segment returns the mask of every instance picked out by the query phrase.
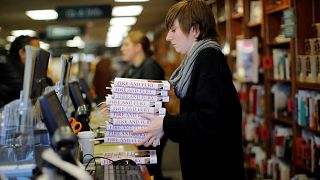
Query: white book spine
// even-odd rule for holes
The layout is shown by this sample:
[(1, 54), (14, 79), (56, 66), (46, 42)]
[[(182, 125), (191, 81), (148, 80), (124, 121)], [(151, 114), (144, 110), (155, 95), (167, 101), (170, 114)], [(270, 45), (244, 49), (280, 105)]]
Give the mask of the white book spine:
[[(139, 119), (147, 119), (143, 117), (141, 117), (139, 113), (134, 113), (118, 112), (110, 112), (109, 115), (110, 118), (116, 118), (121, 119), (119, 118), (123, 119), (122, 118)], [(160, 117), (164, 117), (164, 115), (158, 115)], [(157, 115), (158, 114), (155, 114), (153, 115)]]
[(154, 114), (165, 115), (166, 111), (166, 109), (164, 108), (147, 107), (143, 107), (129, 106), (120, 106), (110, 105), (109, 108), (110, 112), (120, 112), (137, 113), (149, 113)]
[(107, 97), (106, 100), (106, 104), (109, 105), (115, 105), (130, 106), (134, 106), (151, 107), (162, 107), (162, 102), (160, 101), (149, 101), (131, 100), (117, 99), (113, 99), (109, 97)]
[(152, 89), (157, 89), (170, 90), (170, 84), (168, 81), (156, 80), (137, 79), (127, 78), (115, 78), (114, 83), (112, 83), (116, 86), (129, 87), (143, 88)]
[(107, 136), (113, 137), (111, 136), (116, 137), (125, 137), (140, 138), (140, 139), (145, 137), (146, 134), (144, 133), (138, 134), (134, 134), (130, 131), (119, 131), (107, 130), (105, 134), (105, 136), (109, 137)]
[(106, 126), (106, 131), (131, 131), (143, 128), (147, 127), (145, 126), (132, 126), (128, 125), (130, 126), (124, 125), (114, 125), (107, 123)]
[(109, 120), (111, 121), (113, 125), (128, 125), (135, 126), (144, 125), (146, 126), (150, 124), (150, 120), (144, 119), (113, 119)]
[(140, 150), (136, 151), (129, 151), (105, 152), (103, 155), (104, 158), (108, 158), (106, 159), (101, 159), (101, 165), (112, 164), (112, 161), (115, 161), (121, 159), (130, 159), (135, 161), (137, 165), (138, 164), (156, 164), (157, 162), (156, 150)]
[(141, 138), (137, 138), (125, 137), (112, 137), (108, 136), (110, 137), (105, 137), (104, 140), (105, 143), (109, 143), (122, 144), (138, 144), (141, 140)]
[(156, 101), (169, 102), (169, 96), (164, 96), (148, 95), (132, 94), (127, 94), (113, 93), (112, 96), (113, 98), (118, 99), (135, 100), (139, 100), (152, 101)]
[(113, 86), (111, 89), (112, 92), (122, 93), (139, 94), (149, 95), (153, 95), (168, 96), (168, 90), (159, 90), (151, 89), (141, 88), (125, 87)]

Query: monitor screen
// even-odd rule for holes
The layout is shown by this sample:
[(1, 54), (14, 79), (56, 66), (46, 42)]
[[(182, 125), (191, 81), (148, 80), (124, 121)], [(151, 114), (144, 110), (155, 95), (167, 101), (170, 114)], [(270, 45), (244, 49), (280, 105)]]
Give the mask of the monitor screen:
[(50, 53), (45, 50), (41, 49), (40, 50), (36, 56), (34, 67), (34, 71), (32, 81), (31, 95), (30, 98), (34, 100), (40, 96), (41, 96), (43, 91), (47, 84), (46, 82), (48, 65), (49, 60), (50, 56)]
[(89, 86), (85, 79), (84, 78), (80, 78), (79, 81), (80, 88), (82, 93), (84, 94), (84, 98), (85, 102), (89, 107), (91, 109), (92, 107), (91, 106), (94, 101), (93, 100), (89, 93), (90, 89), (89, 91)]
[(85, 105), (85, 102), (82, 95), (79, 83), (78, 81), (72, 81), (74, 82), (69, 82), (69, 91), (71, 99), (75, 109), (77, 110), (79, 106)]
[(55, 92), (51, 90), (48, 94), (41, 96), (39, 100), (45, 124), (51, 137), (52, 137), (55, 132), (58, 128), (63, 127), (69, 126), (68, 120), (66, 115), (60, 102)]

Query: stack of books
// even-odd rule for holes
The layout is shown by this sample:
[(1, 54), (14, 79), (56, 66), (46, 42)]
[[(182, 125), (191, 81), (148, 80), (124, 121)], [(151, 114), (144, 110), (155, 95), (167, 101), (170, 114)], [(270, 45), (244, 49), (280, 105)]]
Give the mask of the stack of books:
[(150, 124), (150, 120), (140, 116), (140, 115), (145, 113), (163, 117), (166, 113), (166, 109), (162, 106), (164, 102), (169, 102), (168, 92), (170, 89), (170, 82), (163, 80), (149, 80), (143, 79), (121, 78), (115, 78), (114, 82), (110, 85), (112, 94), (106, 96), (106, 103), (109, 108), (110, 114), (110, 120), (106, 122), (106, 132), (104, 142), (108, 143), (137, 144), (142, 138), (146, 137), (144, 133), (140, 134), (132, 134), (132, 130), (143, 128)]

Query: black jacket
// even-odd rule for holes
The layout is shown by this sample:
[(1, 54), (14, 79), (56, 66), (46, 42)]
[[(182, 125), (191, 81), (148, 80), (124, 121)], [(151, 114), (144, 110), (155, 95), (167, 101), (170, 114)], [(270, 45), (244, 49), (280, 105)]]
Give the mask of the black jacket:
[(186, 97), (180, 100), (180, 115), (176, 116), (166, 116), (164, 119), (164, 131), (166, 136), (173, 141), (179, 143), (179, 152), (183, 179), (216, 179), (220, 178), (234, 180), (239, 180), (244, 179), (243, 154), (241, 130), (242, 112), (240, 102), (235, 88), (233, 84), (230, 70), (221, 51), (218, 51), (212, 48), (206, 48), (199, 53), (196, 59), (192, 72), (190, 85), (187, 91)]
[(144, 79), (163, 80), (164, 78), (164, 73), (161, 67), (158, 63), (153, 60), (149, 58), (148, 58), (144, 60), (140, 66), (136, 67), (135, 68), (132, 64), (129, 68), (122, 76), (124, 78), (129, 78)]
[(21, 64), (17, 64), (13, 63), (15, 61), (9, 60), (9, 58), (5, 56), (1, 56), (0, 67), (0, 72), (2, 75), (0, 79), (0, 107), (2, 107), (6, 104), (12, 101), (12, 100), (19, 99), (20, 95), (20, 91), (22, 90), (23, 86), (23, 69)]

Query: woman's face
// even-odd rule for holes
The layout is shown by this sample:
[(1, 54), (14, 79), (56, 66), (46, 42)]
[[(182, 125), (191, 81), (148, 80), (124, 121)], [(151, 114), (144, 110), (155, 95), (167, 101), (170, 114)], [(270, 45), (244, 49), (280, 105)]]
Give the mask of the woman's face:
[(189, 52), (196, 41), (196, 40), (193, 35), (192, 30), (192, 28), (190, 31), (187, 36), (182, 30), (181, 31), (180, 25), (177, 19), (176, 19), (173, 24), (173, 25), (169, 30), (167, 35), (166, 40), (171, 42), (171, 43), (177, 52), (184, 54), (188, 53)]
[(131, 41), (129, 37), (126, 37), (124, 40), (120, 50), (121, 50), (122, 54), (122, 60), (132, 62), (136, 54), (136, 44), (135, 44)]

